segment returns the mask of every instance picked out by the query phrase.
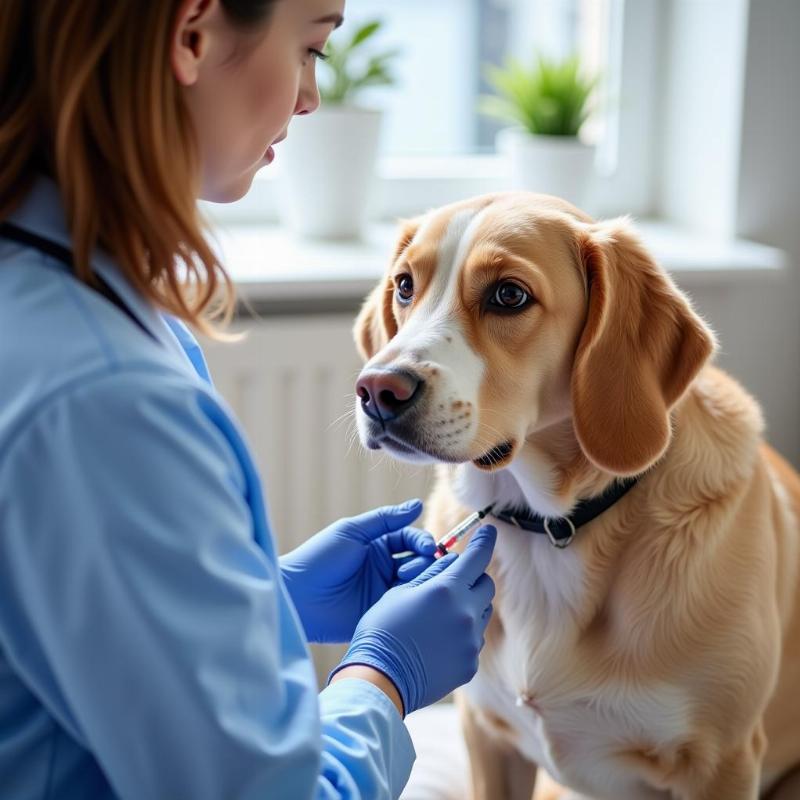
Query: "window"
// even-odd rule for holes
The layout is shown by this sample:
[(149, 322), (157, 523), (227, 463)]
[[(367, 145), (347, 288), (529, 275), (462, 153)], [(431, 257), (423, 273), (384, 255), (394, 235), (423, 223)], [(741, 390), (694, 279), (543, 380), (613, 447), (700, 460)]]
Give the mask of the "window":
[[(556, 58), (578, 53), (590, 73), (608, 76), (609, 0), (426, 0), (356, 0), (348, 6), (348, 19), (343, 32), (368, 19), (379, 18), (386, 24), (376, 43), (400, 50), (395, 69), (399, 85), (369, 91), (364, 100), (386, 110), (383, 141), (383, 153), (394, 156), (419, 155), (445, 156), (493, 152), (495, 133), (502, 124), (478, 113), (478, 96), (490, 91), (483, 74), (486, 63), (502, 65), (510, 55), (529, 65), (538, 51)], [(602, 135), (605, 106), (591, 119), (590, 134), (595, 140)]]
[[(501, 124), (478, 113), (478, 98), (488, 90), (482, 70), (486, 63), (503, 63), (508, 55), (529, 63), (538, 49), (557, 57), (578, 51), (588, 68), (603, 77), (594, 113), (583, 130), (584, 137), (597, 144), (596, 200), (589, 209), (599, 217), (628, 212), (642, 217), (653, 213), (658, 150), (657, 121), (664, 8), (659, 0), (401, 0), (349, 0), (345, 29), (378, 16), (387, 23), (374, 42), (404, 51), (396, 66), (398, 86), (372, 90), (364, 99), (385, 109), (382, 154), (372, 212), (375, 219), (391, 219), (476, 194), (507, 188), (505, 161), (494, 153), (494, 137)], [(274, 220), (278, 217), (273, 178), (282, 165), (261, 172), (248, 196), (234, 205), (209, 207), (212, 218), (229, 222)]]

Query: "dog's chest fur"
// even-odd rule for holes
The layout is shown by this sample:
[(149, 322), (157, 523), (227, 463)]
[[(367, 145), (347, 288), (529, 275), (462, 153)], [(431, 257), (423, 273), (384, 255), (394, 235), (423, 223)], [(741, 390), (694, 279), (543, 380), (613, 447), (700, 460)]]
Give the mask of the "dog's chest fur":
[(618, 676), (605, 653), (584, 629), (587, 606), (595, 601), (585, 583), (579, 548), (557, 549), (544, 537), (500, 523), (493, 570), (500, 590), (495, 602), (496, 616), (481, 658), (481, 670), (465, 690), (473, 706), (487, 712), (483, 720), (495, 734), (505, 735), (523, 755), (546, 768), (556, 779), (595, 797), (657, 798), (662, 795), (643, 785), (631, 765), (651, 752), (678, 752), (690, 732), (690, 698), (678, 683), (643, 682), (637, 685)]

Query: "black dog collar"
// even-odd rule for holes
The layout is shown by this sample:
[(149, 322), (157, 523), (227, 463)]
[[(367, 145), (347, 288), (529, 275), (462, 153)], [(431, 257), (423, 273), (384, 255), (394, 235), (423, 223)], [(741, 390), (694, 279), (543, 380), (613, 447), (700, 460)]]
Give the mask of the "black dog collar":
[(529, 509), (520, 512), (513, 509), (490, 512), (493, 516), (502, 521), (513, 524), (524, 530), (547, 535), (551, 543), (558, 548), (565, 548), (570, 544), (579, 528), (594, 519), (617, 502), (637, 483), (638, 479), (634, 477), (618, 481), (602, 495), (579, 502), (569, 516), (552, 518), (544, 517), (533, 512)]

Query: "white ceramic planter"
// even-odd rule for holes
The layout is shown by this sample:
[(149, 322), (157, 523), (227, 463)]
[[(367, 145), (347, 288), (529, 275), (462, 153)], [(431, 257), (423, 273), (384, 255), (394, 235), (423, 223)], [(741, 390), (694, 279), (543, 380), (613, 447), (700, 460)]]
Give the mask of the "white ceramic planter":
[(520, 128), (509, 128), (500, 131), (497, 136), (497, 150), (508, 157), (510, 182), (513, 188), (559, 196), (579, 207), (584, 207), (587, 201), (594, 168), (594, 147), (583, 143), (575, 137), (533, 135)]
[(324, 106), (311, 115), (295, 117), (290, 125), (287, 139), (276, 147), (276, 159), (281, 161), (278, 180), (281, 218), (293, 233), (302, 237), (332, 239), (356, 239), (361, 235), (373, 186), (382, 115), (380, 111), (351, 107)]

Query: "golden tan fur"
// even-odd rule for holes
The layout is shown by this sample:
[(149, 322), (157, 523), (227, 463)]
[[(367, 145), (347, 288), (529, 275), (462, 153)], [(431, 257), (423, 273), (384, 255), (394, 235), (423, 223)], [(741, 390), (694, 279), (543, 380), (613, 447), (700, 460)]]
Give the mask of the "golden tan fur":
[[(478, 675), (460, 699), (472, 766), (475, 799), (530, 798), (538, 759), (578, 795), (540, 785), (538, 797), (677, 798), (684, 800), (741, 800), (769, 791), (782, 800), (798, 796), (800, 753), (800, 478), (761, 440), (762, 422), (757, 403), (731, 378), (708, 364), (714, 337), (668, 278), (644, 250), (626, 222), (596, 223), (560, 201), (524, 193), (476, 199), (483, 212), (472, 229), (449, 310), (484, 367), (477, 406), (479, 422), (469, 446), (442, 451), (440, 461), (470, 461), (499, 439), (514, 442), (513, 454), (492, 473), (474, 464), (441, 466), (426, 523), (438, 535), (467, 514), (463, 486), (489, 488), (504, 470), (535, 487), (528, 496), (568, 510), (578, 498), (599, 494), (620, 475), (641, 475), (636, 488), (582, 529), (568, 549), (557, 552), (543, 538), (502, 523), (491, 569), (498, 591)], [(427, 252), (427, 264), (458, 207), (436, 211), (433, 224), (411, 223), (384, 282), (363, 308), (355, 330), (370, 364), (413, 363), (434, 387), (442, 364), (420, 352), (410, 355), (390, 343), (417, 307), (399, 310), (393, 298), (393, 277)], [(524, 313), (495, 320), (477, 310), (475, 301), (494, 276), (517, 279), (536, 294), (537, 304)]]

